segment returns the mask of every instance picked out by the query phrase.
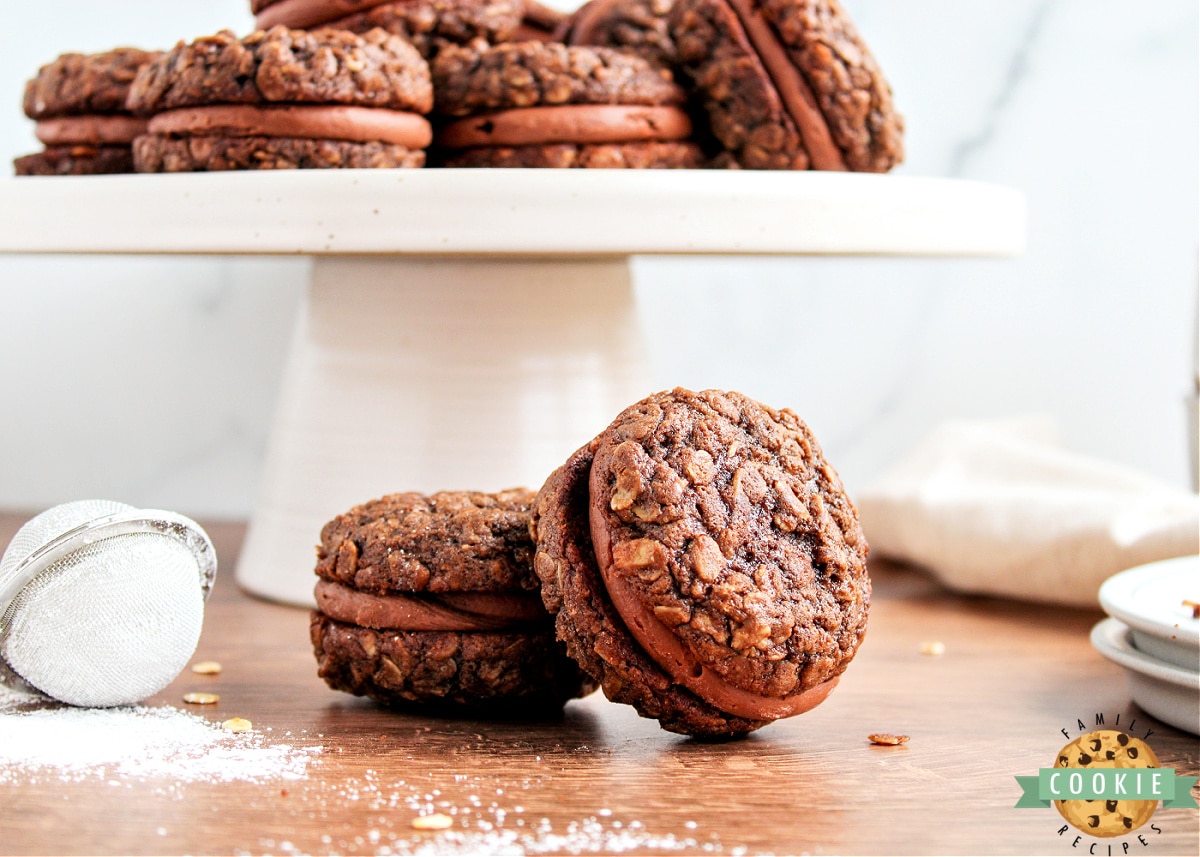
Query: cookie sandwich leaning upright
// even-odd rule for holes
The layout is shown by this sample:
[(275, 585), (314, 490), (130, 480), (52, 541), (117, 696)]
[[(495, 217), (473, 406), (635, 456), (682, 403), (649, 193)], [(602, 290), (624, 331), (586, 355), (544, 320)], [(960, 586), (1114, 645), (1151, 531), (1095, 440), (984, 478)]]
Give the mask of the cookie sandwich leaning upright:
[(423, 166), (432, 131), (426, 116), (432, 105), (432, 88), (428, 65), (408, 41), (378, 29), (363, 35), (334, 30), (302, 31), (277, 27), (241, 38), (228, 31), (179, 45), (143, 68), (130, 88), (128, 107), (148, 119), (147, 133), (133, 141), (135, 166), (139, 172), (338, 168), (413, 168)]
[(433, 61), (436, 112), (442, 122), (435, 138), (434, 156), (440, 165), (451, 167), (654, 168), (691, 168), (704, 166), (705, 154), (692, 138), (693, 126), (683, 106), (687, 95), (674, 81), (670, 70), (632, 54), (604, 48), (570, 47), (557, 43), (526, 41), (480, 50), (448, 46)]
[(541, 487), (534, 510), (535, 564), (547, 608), (556, 616), (557, 637), (611, 700), (629, 704), (670, 731), (704, 737), (735, 737), (823, 703), (856, 653), (866, 630), (871, 587), (866, 568), (867, 549), (855, 507), (807, 426), (792, 411), (772, 409), (736, 392), (674, 390), (653, 395), (623, 411), (606, 430), (570, 457)]
[(571, 45), (603, 46), (629, 50), (657, 62), (671, 66), (678, 62), (677, 52), (671, 36), (669, 22), (673, 0), (590, 0), (572, 14), (559, 31), (562, 41)]
[(468, 44), (479, 40), (491, 44), (516, 38), (524, 10), (525, 0), (251, 0), (251, 9), (255, 13), (257, 27), (264, 29), (279, 25), (299, 29), (332, 28), (364, 33), (378, 27), (410, 40), (425, 57), (430, 58), (445, 44)]
[(555, 641), (553, 622), (541, 602), (532, 563), (533, 547), (528, 525), (534, 493), (522, 488), (492, 494), (477, 492), (402, 493), (386, 496), (357, 506), (327, 523), (321, 532), (311, 633), (320, 675), (332, 688), (390, 704), (489, 710), (508, 714), (545, 713), (595, 688)]
[(551, 42), (560, 41), (559, 32), (566, 24), (568, 18), (567, 14), (535, 0), (523, 0), (523, 11), (520, 24), (510, 41), (523, 41), (534, 40)]
[(885, 172), (903, 160), (903, 120), (893, 106), (891, 90), (873, 56), (837, 0), (674, 0), (669, 27), (680, 63), (706, 110), (713, 135), (726, 151), (718, 160), (719, 165), (742, 168)]
[(17, 158), (14, 162), (15, 174), (25, 176), (108, 174), (133, 172), (132, 141), (145, 132), (146, 120), (130, 115), (125, 106), (130, 85), (143, 65), (157, 57), (157, 53), (126, 47), (96, 54), (66, 53), (40, 68), (36, 77), (27, 82), (22, 106), (26, 115), (36, 121), (35, 134), (44, 147), (43, 151)]

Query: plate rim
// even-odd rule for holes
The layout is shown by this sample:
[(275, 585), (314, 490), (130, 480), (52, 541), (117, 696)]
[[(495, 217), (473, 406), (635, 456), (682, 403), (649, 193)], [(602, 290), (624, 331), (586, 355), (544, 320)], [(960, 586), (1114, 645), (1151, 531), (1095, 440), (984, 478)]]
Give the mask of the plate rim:
[(1106, 612), (1126, 625), (1148, 634), (1188, 648), (1200, 648), (1200, 620), (1193, 626), (1163, 622), (1134, 611), (1120, 601), (1121, 595), (1127, 595), (1135, 584), (1141, 586), (1153, 571), (1160, 577), (1173, 572), (1175, 568), (1190, 565), (1200, 566), (1200, 554), (1158, 560), (1129, 568), (1116, 574), (1104, 581), (1098, 592), (1099, 602)]
[(1190, 673), (1185, 669), (1151, 657), (1135, 648), (1129, 638), (1130, 627), (1117, 618), (1109, 617), (1096, 624), (1090, 634), (1090, 641), (1099, 654), (1129, 671), (1187, 690), (1200, 691), (1200, 672)]

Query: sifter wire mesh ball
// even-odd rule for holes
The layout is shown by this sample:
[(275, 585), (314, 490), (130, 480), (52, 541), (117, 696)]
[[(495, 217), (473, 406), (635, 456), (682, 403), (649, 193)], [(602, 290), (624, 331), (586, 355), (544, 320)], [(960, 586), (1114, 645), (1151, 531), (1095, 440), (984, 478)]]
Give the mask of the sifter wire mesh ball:
[(210, 540), (196, 523), (175, 513), (141, 509), (107, 500), (84, 500), (53, 507), (27, 522), (17, 533), (0, 560), (0, 683), (28, 686), (61, 701), (80, 706), (112, 706), (136, 702), (162, 689), (180, 673), (196, 649), (203, 620), (204, 605), (216, 573), (216, 560)]

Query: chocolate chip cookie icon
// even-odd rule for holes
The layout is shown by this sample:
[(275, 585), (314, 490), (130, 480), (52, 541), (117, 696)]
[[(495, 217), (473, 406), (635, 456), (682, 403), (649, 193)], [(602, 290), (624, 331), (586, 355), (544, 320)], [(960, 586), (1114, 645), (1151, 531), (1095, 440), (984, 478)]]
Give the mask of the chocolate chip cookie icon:
[[(1054, 768), (1158, 768), (1160, 763), (1153, 750), (1143, 741), (1118, 730), (1096, 730), (1080, 737), (1063, 747), (1055, 759)], [(1147, 823), (1153, 815), (1158, 805), (1158, 800), (1129, 800), (1077, 799), (1053, 801), (1055, 806), (1064, 819), (1079, 830), (1097, 837), (1113, 837), (1125, 835)]]

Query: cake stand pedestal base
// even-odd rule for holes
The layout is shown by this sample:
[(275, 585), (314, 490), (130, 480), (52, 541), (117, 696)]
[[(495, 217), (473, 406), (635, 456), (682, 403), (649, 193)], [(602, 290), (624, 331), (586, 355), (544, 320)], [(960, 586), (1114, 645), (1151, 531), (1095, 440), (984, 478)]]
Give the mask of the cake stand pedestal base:
[(273, 427), (260, 494), (237, 570), (238, 583), (259, 596), (294, 604), (311, 605), (316, 546), (323, 523), (357, 504), (393, 492), (473, 489), (491, 491), (522, 485), (536, 489), (573, 451), (603, 429), (622, 408), (650, 393), (644, 350), (636, 318), (628, 259), (468, 259), (332, 256), (315, 258), (311, 282), (296, 328)]

